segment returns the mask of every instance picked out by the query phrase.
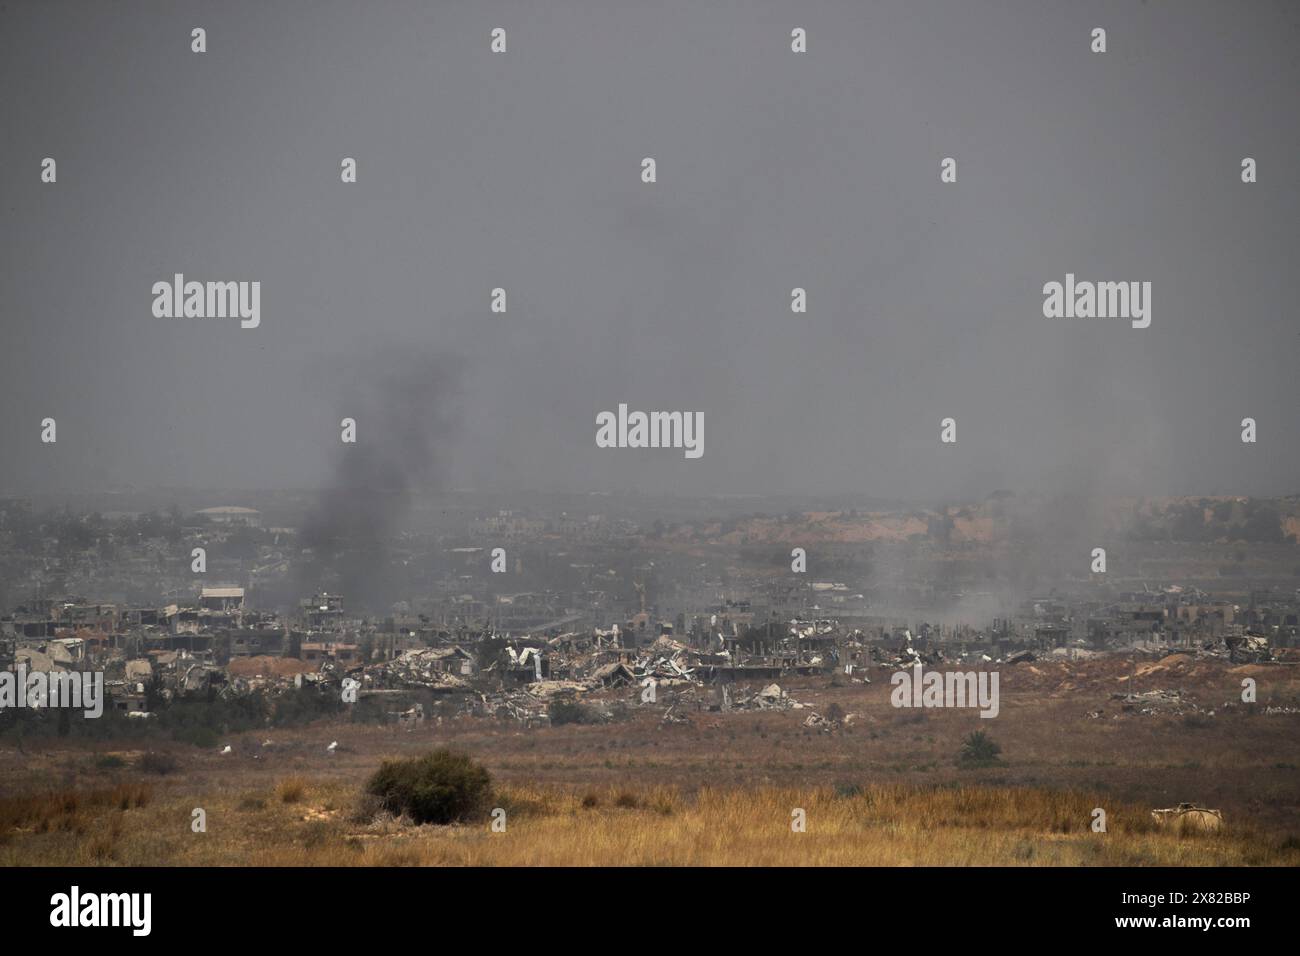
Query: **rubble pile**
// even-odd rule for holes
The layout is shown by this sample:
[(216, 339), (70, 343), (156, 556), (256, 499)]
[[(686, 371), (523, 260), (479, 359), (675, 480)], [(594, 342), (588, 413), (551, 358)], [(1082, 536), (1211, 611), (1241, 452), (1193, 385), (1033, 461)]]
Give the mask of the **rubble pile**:
[(664, 635), (658, 638), (648, 649), (649, 653), (640, 657), (629, 666), (637, 683), (651, 677), (658, 686), (673, 686), (699, 682), (695, 669), (690, 664), (692, 650), (687, 646)]
[(548, 701), (558, 696), (572, 696), (589, 689), (591, 685), (585, 682), (562, 680), (542, 680), (527, 685), (523, 693), (543, 701)]
[[(1269, 683), (1266, 714), (1295, 714), (1300, 653), (1300, 596), (1252, 591), (1249, 606), (1177, 586), (1092, 601), (1045, 597), (1010, 607), (992, 621), (937, 625), (867, 612), (865, 603), (851, 619), (820, 615), (849, 597), (845, 584), (820, 581), (808, 595), (789, 585), (725, 601), (705, 613), (688, 607), (673, 620), (638, 588), (640, 611), (620, 618), (616, 589), (601, 581), (596, 615), (583, 610), (572, 596), (548, 591), (496, 596), (455, 592), (441, 608), (398, 602), (381, 622), (346, 612), (341, 594), (321, 591), (304, 598), (292, 616), (248, 607), (243, 586), (201, 587), (191, 601), (181, 589), (163, 591), (159, 605), (106, 605), (70, 595), (68, 600), (38, 598), (0, 620), (0, 670), (49, 671), (102, 669), (113, 711), (142, 719), (184, 697), (276, 696), (303, 690), (331, 696), (353, 688), (372, 700), (364, 716), (381, 712), (411, 729), (422, 723), (432, 695), (440, 698), (427, 719), (494, 716), (532, 723), (613, 721), (624, 712), (661, 715), (664, 725), (685, 722), (690, 711), (800, 710), (803, 727), (831, 731), (847, 722), (839, 708), (823, 713), (789, 696), (776, 681), (828, 679), (832, 688), (870, 683), (871, 675), (920, 668), (1000, 669), (1005, 690), (1063, 698), (1084, 696), (1089, 718), (1216, 713), (1200, 706), (1249, 678)], [(1225, 701), (1218, 713), (1234, 714), (1239, 704)], [(1103, 712), (1097, 705), (1107, 697), (1120, 704)], [(410, 711), (412, 696), (426, 698)]]
[(1158, 689), (1139, 693), (1116, 693), (1111, 695), (1111, 699), (1121, 701), (1123, 712), (1135, 712), (1145, 715), (1180, 716), (1184, 714), (1200, 714), (1205, 713), (1212, 716), (1214, 711), (1206, 711), (1188, 697), (1180, 690), (1162, 690)]
[(1300, 713), (1300, 707), (1280, 705), (1268, 705), (1263, 708), (1263, 713), (1267, 715), (1276, 715), (1295, 714)]
[(689, 725), (691, 722), (688, 716), (676, 712), (680, 702), (676, 701), (668, 707), (661, 720), (661, 724), (668, 724)]
[(779, 685), (772, 683), (755, 693), (749, 693), (744, 690), (738, 690), (731, 694), (730, 699), (731, 708), (742, 710), (776, 710), (805, 709), (804, 704), (788, 696)]
[(671, 657), (644, 658), (633, 665), (632, 672), (638, 682), (648, 677), (654, 679), (656, 684), (669, 686), (697, 682), (693, 669), (685, 665), (684, 655), (678, 654)]
[(479, 707), (473, 711), (479, 716), (486, 716), (501, 719), (514, 719), (528, 726), (547, 723), (549, 721), (543, 701), (523, 691), (503, 691), (496, 693), (479, 695)]
[(430, 648), (406, 651), (392, 661), (373, 665), (366, 670), (367, 681), (375, 686), (421, 688), (444, 691), (467, 690), (469, 686), (464, 679), (445, 670), (446, 655), (441, 649)]

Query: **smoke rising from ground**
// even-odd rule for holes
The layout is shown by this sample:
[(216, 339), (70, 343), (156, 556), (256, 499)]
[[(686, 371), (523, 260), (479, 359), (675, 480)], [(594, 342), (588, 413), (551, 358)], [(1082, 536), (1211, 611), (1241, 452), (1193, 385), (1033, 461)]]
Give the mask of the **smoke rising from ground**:
[(349, 362), (341, 375), (343, 386), (334, 421), (351, 418), (356, 421), (356, 443), (339, 443), (333, 477), (302, 525), (302, 541), (315, 552), (314, 566), (304, 570), (304, 587), (319, 579), (342, 593), (348, 608), (382, 610), (397, 597), (392, 589), (399, 584), (389, 567), (404, 557), (396, 552), (415, 497), (438, 490), (458, 423), (459, 368), (450, 357), (418, 352), (387, 352), (359, 362)]

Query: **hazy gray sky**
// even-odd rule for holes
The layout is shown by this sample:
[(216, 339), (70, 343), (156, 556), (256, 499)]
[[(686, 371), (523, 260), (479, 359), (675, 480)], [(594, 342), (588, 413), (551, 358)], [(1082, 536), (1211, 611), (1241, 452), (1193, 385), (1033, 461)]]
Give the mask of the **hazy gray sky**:
[[(329, 484), (340, 456), (339, 418), (358, 416), (359, 447), (409, 428), (374, 429), (387, 363), (458, 371), (453, 388), (396, 388), (392, 399), (446, 403), (428, 413), (439, 473), (450, 486), (685, 493), (849, 491), (886, 496), (980, 496), (995, 488), (1158, 493), (1295, 493), (1300, 472), (1297, 283), (1300, 3), (724, 2), (29, 3), (0, 1), (0, 178), (1, 491), (139, 486), (267, 487)], [(179, 272), (191, 279), (261, 281), (261, 327), (241, 330), (237, 320), (154, 318), (150, 286)], [(1121, 319), (1044, 319), (1042, 285), (1070, 273), (1087, 280), (1152, 282), (1152, 326), (1138, 331)], [(618, 407), (703, 412), (705, 454), (596, 448), (596, 416)], [(939, 420), (957, 418), (957, 445), (939, 444)], [(1240, 420), (1258, 419), (1259, 444), (1240, 443)], [(809, 53), (790, 53), (791, 28), (808, 29)], [(809, 313), (790, 313), (793, 286), (808, 289)], [(342, 157), (358, 159), (359, 182), (340, 183)], [(958, 159), (957, 184), (938, 181), (943, 157)], [(507, 29), (508, 53), (489, 53), (490, 30)], [(1108, 53), (1090, 53), (1090, 30), (1108, 29)], [(57, 445), (39, 442), (43, 417), (58, 420)], [(1241, 157), (1258, 160), (1259, 182), (1241, 183)], [(508, 290), (507, 314), (488, 311), (494, 286)], [(190, 52), (192, 27), (207, 28), (208, 53)], [(658, 183), (639, 181), (644, 156), (657, 159)], [(45, 156), (57, 159), (58, 183), (39, 181)]]

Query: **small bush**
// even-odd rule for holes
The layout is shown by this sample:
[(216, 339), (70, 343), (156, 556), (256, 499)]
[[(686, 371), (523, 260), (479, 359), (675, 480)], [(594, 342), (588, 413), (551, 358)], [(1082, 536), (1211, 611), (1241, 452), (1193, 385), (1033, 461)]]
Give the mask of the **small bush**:
[(591, 809), (597, 807), (599, 804), (599, 797), (593, 792), (588, 792), (582, 799), (581, 804), (584, 809)]
[(138, 769), (145, 773), (164, 775), (174, 772), (178, 767), (178, 761), (170, 754), (150, 751), (144, 754), (139, 760)]
[(980, 767), (996, 764), (999, 760), (998, 756), (1001, 752), (1001, 747), (982, 731), (972, 733), (965, 738), (959, 757), (959, 761), (962, 765)]
[(601, 722), (600, 716), (594, 709), (575, 701), (556, 700), (551, 703), (549, 710), (551, 725), (578, 724), (593, 724)]
[(309, 850), (318, 849), (339, 839), (339, 829), (331, 823), (323, 820), (315, 820), (307, 823), (302, 827), (297, 836), (297, 842)]
[(107, 754), (96, 759), (95, 766), (101, 770), (113, 770), (120, 769), (126, 766), (126, 761), (121, 757), (115, 754)]
[(384, 810), (382, 799), (374, 794), (363, 791), (356, 799), (348, 813), (347, 820), (354, 824), (369, 824), (374, 822), (376, 817)]
[(637, 797), (634, 793), (627, 791), (620, 792), (615, 800), (615, 805), (620, 808), (629, 809), (636, 809), (639, 805), (639, 801)]
[(294, 803), (300, 801), (306, 792), (306, 781), (299, 777), (289, 777), (281, 781), (277, 788), (277, 793), (282, 803)]
[(467, 754), (442, 749), (419, 758), (385, 761), (367, 783), (366, 792), (380, 798), (382, 808), (396, 815), (407, 815), (416, 823), (446, 824), (468, 820), (484, 811), (492, 797), (491, 778), (486, 769), (472, 761)]

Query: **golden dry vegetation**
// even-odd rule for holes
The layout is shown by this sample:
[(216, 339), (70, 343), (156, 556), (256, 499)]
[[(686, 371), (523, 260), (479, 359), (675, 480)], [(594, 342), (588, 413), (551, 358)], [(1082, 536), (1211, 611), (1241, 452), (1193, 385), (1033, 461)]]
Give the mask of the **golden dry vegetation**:
[[(809, 678), (786, 686), (805, 710), (718, 713), (681, 705), (689, 724), (662, 724), (663, 701), (614, 724), (536, 728), (480, 718), (430, 719), (414, 730), (336, 721), (229, 737), (232, 753), (159, 742), (46, 740), (0, 744), (0, 865), (688, 864), (709, 865), (1300, 865), (1300, 714), (1224, 705), (1241, 685), (1240, 669), (1174, 658), (1154, 667), (1110, 661), (1004, 668), (1001, 714), (989, 721), (970, 711), (893, 709), (886, 681), (863, 685)], [(446, 745), (467, 751), (490, 770), (507, 817), (506, 833), (491, 833), (488, 820), (454, 827), (418, 826), (356, 814), (365, 781), (386, 757), (409, 757)], [(1149, 810), (1186, 800), (1224, 810), (1223, 832), (1188, 838), (1154, 829)], [(1180, 686), (1205, 709), (1193, 715), (1148, 715), (1124, 710), (1110, 693)], [(975, 729), (988, 732), (1003, 749), (995, 767), (967, 768), (956, 761), (962, 740)], [(1290, 708), (1298, 690), (1289, 667), (1258, 674), (1262, 701)], [(854, 720), (834, 733), (803, 725), (811, 709), (826, 714), (833, 703)], [(1090, 831), (1093, 808), (1108, 812), (1108, 833)], [(807, 832), (791, 833), (791, 810), (807, 811)], [(207, 833), (191, 832), (193, 809), (207, 812)]]
[[(506, 809), (506, 832), (492, 832), (486, 813), (481, 823), (417, 826), (386, 816), (358, 816), (359, 790), (331, 782), (309, 785), (291, 802), (283, 797), (302, 785), (298, 779), (243, 793), (223, 789), (151, 800), (149, 788), (60, 793), (0, 803), (7, 832), (0, 846), (0, 864), (104, 865), (459, 865), (482, 866), (585, 865), (867, 865), (890, 866), (1033, 865), (1106, 866), (1293, 865), (1300, 863), (1300, 842), (1277, 842), (1245, 823), (1215, 835), (1180, 837), (1155, 829), (1144, 807), (1111, 803), (1106, 834), (1089, 828), (1097, 797), (1079, 793), (977, 786), (919, 788), (906, 785), (873, 785), (860, 790), (765, 788), (756, 791), (705, 789), (689, 795), (668, 787), (567, 790), (503, 786), (494, 801)], [(192, 809), (199, 804), (207, 813), (207, 833), (191, 831)], [(792, 832), (792, 813), (798, 808), (805, 812), (806, 832)]]

